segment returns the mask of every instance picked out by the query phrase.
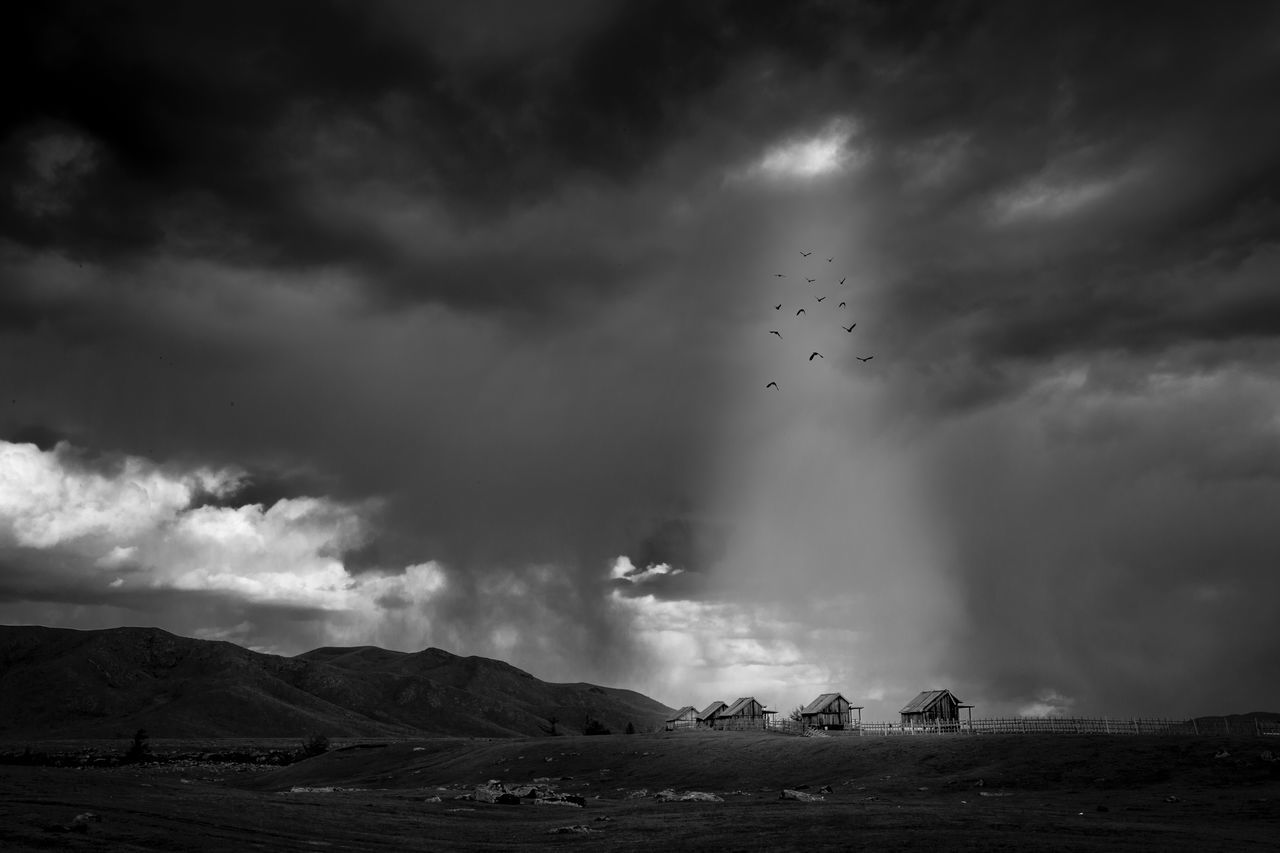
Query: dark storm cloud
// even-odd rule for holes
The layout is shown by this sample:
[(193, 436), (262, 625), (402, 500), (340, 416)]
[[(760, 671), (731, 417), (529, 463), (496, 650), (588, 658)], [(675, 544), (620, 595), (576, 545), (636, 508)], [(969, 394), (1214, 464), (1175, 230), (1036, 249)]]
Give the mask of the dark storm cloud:
[[(76, 258), (121, 259), (154, 247), (292, 267), (337, 263), (371, 270), (399, 296), (495, 307), (522, 303), (543, 304), (560, 286), (599, 286), (610, 265), (587, 245), (545, 258), (505, 257), (501, 246), (451, 259), (416, 256), (370, 223), (318, 210), (310, 184), (324, 185), (338, 199), (348, 190), (381, 187), (444, 206), (450, 219), (469, 228), (555, 192), (568, 180), (633, 181), (706, 107), (706, 96), (752, 54), (779, 57), (802, 69), (819, 67), (833, 46), (835, 12), (819, 4), (808, 10), (783, 10), (774, 5), (636, 3), (605, 13), (587, 6), (564, 8), (581, 19), (542, 24), (555, 51), (533, 57), (514, 46), (499, 8), (488, 21), (446, 5), (280, 4), (62, 4), (18, 11), (8, 28), (7, 73), (31, 82), (17, 90), (1, 126), (5, 183), (26, 188), (7, 197), (0, 223), (8, 237), (28, 246), (59, 249)], [(458, 55), (431, 35), (463, 27), (494, 28), (499, 51)], [(538, 287), (511, 286), (517, 270), (542, 281)]]
[[(1279, 231), (1280, 121), (1270, 107), (1280, 96), (1280, 59), (1274, 51), (1278, 17), (1267, 4), (1246, 4), (1227, 20), (1208, 7), (1183, 7), (1175, 14), (1140, 14), (1132, 6), (990, 4), (971, 26), (928, 45), (891, 81), (869, 94), (868, 129), (883, 152), (918, 150), (881, 176), (885, 216), (880, 245), (905, 264), (885, 297), (919, 357), (931, 359), (947, 348), (972, 354), (980, 363), (1008, 359), (1048, 360), (1058, 354), (1115, 348), (1143, 353), (1192, 341), (1275, 336), (1274, 255), (1264, 250)], [(956, 157), (955, 171), (922, 188), (911, 181), (950, 156)]]

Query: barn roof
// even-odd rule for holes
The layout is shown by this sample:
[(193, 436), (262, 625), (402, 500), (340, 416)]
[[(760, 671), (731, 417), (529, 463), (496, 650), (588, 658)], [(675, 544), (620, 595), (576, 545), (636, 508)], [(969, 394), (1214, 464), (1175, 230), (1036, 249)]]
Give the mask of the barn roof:
[(923, 713), (935, 704), (945, 695), (950, 695), (953, 701), (958, 705), (963, 703), (947, 689), (923, 691), (898, 712), (902, 714), (917, 713)]
[(666, 722), (674, 722), (686, 718), (686, 716), (692, 712), (696, 714), (696, 709), (692, 706), (685, 706), (680, 709), (671, 717), (666, 720)]
[(722, 701), (716, 701), (707, 706), (701, 713), (697, 714), (697, 718), (700, 720), (704, 720), (718, 713), (726, 707), (726, 703)]
[[(823, 693), (801, 710), (801, 714), (814, 714), (819, 713), (829, 706), (832, 702), (838, 698), (845, 698), (839, 693)], [(846, 703), (849, 700), (845, 699)]]
[(740, 697), (730, 706), (719, 715), (722, 716), (733, 716), (745, 709), (748, 704), (757, 701), (752, 697)]

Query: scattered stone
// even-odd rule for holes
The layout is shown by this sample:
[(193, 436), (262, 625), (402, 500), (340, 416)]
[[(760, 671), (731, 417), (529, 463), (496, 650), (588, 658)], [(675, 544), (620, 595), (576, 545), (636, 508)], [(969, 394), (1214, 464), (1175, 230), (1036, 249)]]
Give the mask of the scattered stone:
[(465, 807), (457, 807), (446, 810), (449, 812), (468, 812), (475, 811), (475, 808)]
[(424, 802), (429, 803), (437, 803), (442, 802), (442, 798), (440, 796), (436, 795), (425, 799)]
[(627, 799), (640, 799), (648, 796), (648, 790), (643, 788), (628, 792), (625, 797)]
[(522, 785), (510, 790), (510, 792), (521, 799), (533, 799), (541, 797), (544, 793), (544, 789), (531, 785)]
[(579, 824), (552, 828), (546, 831), (549, 834), (569, 834), (578, 833), (585, 834), (599, 831), (586, 825)]
[(73, 831), (77, 825), (83, 825), (86, 829), (77, 831), (86, 831), (89, 823), (100, 823), (102, 820), (101, 816), (92, 812), (85, 812), (76, 815), (73, 819), (72, 824)]
[(1221, 748), (1215, 753), (1214, 758), (1217, 759), (1229, 758), (1230, 754), (1225, 748)]
[(1260, 753), (1261, 760), (1269, 762), (1274, 762), (1280, 759), (1273, 755), (1272, 751), (1267, 750)]
[(533, 800), (533, 804), (541, 806), (564, 806), (580, 808), (585, 807), (585, 799), (581, 796), (565, 794), (550, 795)]
[(611, 822), (612, 818), (608, 816), (597, 816), (594, 820), (597, 822)]
[(1013, 792), (996, 791), (990, 792), (982, 791), (979, 796), (986, 797), (1002, 797), (1011, 796)]
[(824, 785), (819, 789), (818, 794), (832, 794), (833, 792), (832, 786), (828, 785)]
[(1180, 802), (1180, 798), (1171, 794), (1164, 799), (1165, 802), (1174, 803)]
[(983, 779), (978, 779), (973, 785), (973, 787), (983, 787), (985, 783)]
[(794, 789), (783, 789), (779, 799), (786, 799), (795, 800), (803, 802), (809, 802), (822, 801), (823, 797), (812, 795), (800, 790)]
[(693, 791), (689, 791), (677, 798), (681, 801), (714, 802), (724, 802), (723, 798), (717, 795), (707, 792)]

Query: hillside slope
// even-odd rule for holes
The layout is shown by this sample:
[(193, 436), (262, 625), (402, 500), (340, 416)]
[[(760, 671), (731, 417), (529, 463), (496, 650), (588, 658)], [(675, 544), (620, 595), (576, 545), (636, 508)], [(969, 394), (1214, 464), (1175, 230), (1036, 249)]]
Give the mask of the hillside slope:
[(183, 638), (152, 627), (84, 631), (28, 626), (0, 626), (0, 735), (7, 737), (118, 737), (143, 727), (154, 737), (290, 737), (318, 731), (331, 736), (410, 737), (440, 735), (501, 737), (544, 734), (554, 716), (558, 732), (580, 732), (587, 715), (619, 730), (631, 721), (640, 730), (658, 727), (671, 709), (634, 691), (583, 684), (550, 684), (500, 661), (476, 657), (462, 658), (436, 648), (408, 654), (369, 647), (317, 649), (292, 658), (255, 652), (227, 642)]

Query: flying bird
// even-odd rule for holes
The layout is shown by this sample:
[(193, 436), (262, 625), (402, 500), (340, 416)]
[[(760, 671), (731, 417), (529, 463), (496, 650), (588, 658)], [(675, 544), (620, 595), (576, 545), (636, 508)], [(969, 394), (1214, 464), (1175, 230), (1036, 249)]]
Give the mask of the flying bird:
[(817, 352), (813, 352), (808, 360), (812, 361), (814, 357), (825, 358), (822, 354)]
[(829, 258), (827, 259), (829, 263), (833, 262), (833, 258)]
[(820, 302), (826, 300), (824, 299), (828, 297), (822, 296), (824, 297), (816, 297), (816, 301)]
[(851, 333), (853, 329), (854, 328), (855, 328), (857, 324), (855, 323), (848, 327), (840, 327), (842, 328), (847, 332)]
[(807, 252), (803, 252), (804, 251), (801, 252), (802, 256), (807, 257), (811, 255), (813, 251)]
[(843, 285), (845, 282), (847, 278), (848, 277), (845, 277), (840, 280), (839, 284)]
[(769, 388), (771, 387), (777, 389), (778, 387), (777, 383), (775, 382), (770, 382), (764, 387)]
[(847, 303), (842, 301), (838, 305), (838, 307), (842, 308), (846, 307)]
[(775, 272), (774, 277), (787, 277), (783, 274), (780, 274), (776, 273)]
[(774, 330), (769, 330), (769, 333), (777, 336), (780, 338), (782, 337), (780, 333), (780, 331)]
[(797, 311), (796, 316), (798, 316), (802, 314), (806, 314), (805, 309), (802, 308)]
[(869, 356), (865, 357), (856, 357), (859, 361), (864, 362), (871, 360), (874, 356)]
[(816, 279), (808, 278), (805, 280), (810, 283), (812, 283), (816, 281)]

